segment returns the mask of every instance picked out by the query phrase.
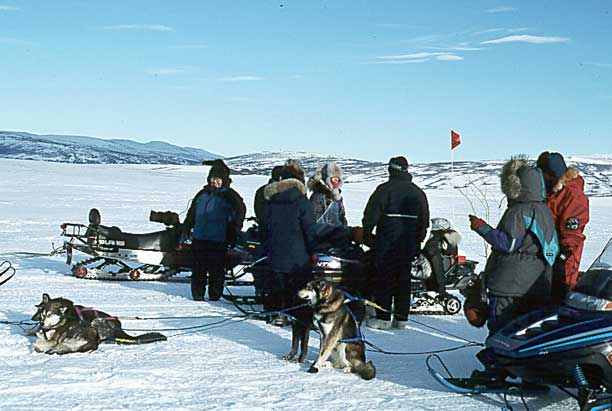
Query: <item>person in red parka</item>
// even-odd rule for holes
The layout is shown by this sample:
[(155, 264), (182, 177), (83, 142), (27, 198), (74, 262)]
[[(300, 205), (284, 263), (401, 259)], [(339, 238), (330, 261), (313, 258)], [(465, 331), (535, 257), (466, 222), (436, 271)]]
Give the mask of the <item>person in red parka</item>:
[(578, 170), (572, 167), (568, 168), (562, 155), (555, 152), (542, 152), (537, 161), (537, 165), (542, 171), (545, 179), (548, 199), (547, 203), (552, 212), (559, 240), (560, 254), (554, 266), (553, 273), (553, 302), (558, 303), (564, 299), (567, 292), (574, 288), (580, 278), (579, 269), (585, 238), (584, 229), (589, 220), (589, 201), (584, 191), (584, 180), (579, 174)]

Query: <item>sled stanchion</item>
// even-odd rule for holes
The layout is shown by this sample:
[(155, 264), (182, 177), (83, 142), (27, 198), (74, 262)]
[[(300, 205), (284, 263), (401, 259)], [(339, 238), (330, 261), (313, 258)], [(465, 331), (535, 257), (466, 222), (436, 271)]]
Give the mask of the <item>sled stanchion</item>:
[[(1, 263), (0, 264), (0, 286), (4, 284), (10, 280), (12, 278), (13, 278), (16, 273), (15, 269), (12, 265), (10, 261), (6, 260)], [(7, 277), (5, 278), (1, 278), (5, 275), (7, 275)]]

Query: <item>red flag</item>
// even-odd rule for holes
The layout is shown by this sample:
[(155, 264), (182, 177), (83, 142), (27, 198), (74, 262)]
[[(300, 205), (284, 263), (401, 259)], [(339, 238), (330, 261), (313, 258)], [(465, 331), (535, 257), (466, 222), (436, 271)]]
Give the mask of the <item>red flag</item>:
[(454, 149), (461, 144), (461, 142), (460, 135), (454, 131), (452, 129), (451, 131), (451, 149)]

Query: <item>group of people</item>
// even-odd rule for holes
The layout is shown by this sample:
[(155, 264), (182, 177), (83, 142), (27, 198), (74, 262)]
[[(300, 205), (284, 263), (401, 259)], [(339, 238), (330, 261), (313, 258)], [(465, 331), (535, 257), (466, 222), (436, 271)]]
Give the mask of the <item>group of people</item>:
[(584, 190), (584, 181), (575, 168), (567, 167), (563, 156), (558, 153), (544, 152), (538, 157), (535, 168), (523, 157), (514, 158), (505, 164), (501, 173), (501, 188), (507, 199), (507, 208), (495, 229), (477, 216), (470, 216), (470, 227), (481, 236), (491, 246), (492, 252), (487, 261), (484, 272), (484, 285), (487, 291), (488, 303), (488, 327), (491, 335), (517, 316), (543, 306), (562, 302), (566, 295), (577, 283), (580, 277), (579, 269), (585, 237), (584, 230), (589, 220), (589, 202)]
[[(493, 333), (517, 315), (546, 304), (560, 302), (579, 279), (579, 266), (585, 237), (584, 229), (589, 219), (589, 203), (584, 191), (584, 181), (575, 168), (567, 167), (562, 154), (543, 152), (533, 166), (523, 157), (514, 158), (505, 164), (501, 174), (502, 190), (507, 198), (507, 208), (496, 228), (476, 216), (470, 216), (470, 227), (492, 246), (484, 272), (488, 301), (488, 326)], [(440, 275), (447, 270), (445, 256), (456, 256), (460, 237), (446, 219), (433, 219), (430, 238), (421, 250), (429, 228), (430, 217), (427, 196), (412, 180), (406, 157), (392, 157), (388, 164), (389, 180), (377, 187), (369, 199), (363, 215), (362, 228), (351, 228), (352, 240), (371, 248), (374, 256), (370, 296), (380, 308), (367, 322), (369, 327), (381, 329), (406, 327), (410, 309), (411, 285), (411, 264), (418, 254), (426, 255), (433, 268), (433, 289), (445, 295), (444, 282)], [(348, 227), (342, 194), (343, 170), (334, 162), (322, 164), (307, 181), (304, 169), (299, 161), (289, 159), (284, 165), (273, 168), (269, 182), (256, 191), (254, 209), (267, 259), (269, 274), (274, 285), (264, 299), (265, 310), (279, 310), (295, 303), (296, 291), (312, 278), (312, 264), (316, 262), (317, 231), (322, 225)], [(194, 259), (191, 287), (193, 300), (204, 300), (207, 284), (209, 300), (218, 300), (222, 295), (227, 247), (233, 245), (242, 229), (246, 208), (240, 195), (231, 188), (230, 169), (220, 160), (213, 160), (205, 187), (195, 196), (184, 223), (186, 230), (193, 229), (192, 244)], [(287, 319), (282, 316), (277, 321), (281, 326)], [(312, 193), (308, 199), (308, 188)]]

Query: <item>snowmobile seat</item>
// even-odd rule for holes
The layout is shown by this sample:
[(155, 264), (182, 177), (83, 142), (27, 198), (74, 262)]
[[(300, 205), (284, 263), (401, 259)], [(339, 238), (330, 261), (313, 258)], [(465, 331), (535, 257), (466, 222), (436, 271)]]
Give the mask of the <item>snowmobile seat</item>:
[(167, 251), (174, 251), (177, 245), (179, 236), (179, 230), (175, 228), (169, 228), (165, 230), (156, 232), (141, 234), (136, 234), (123, 232), (117, 226), (109, 227), (100, 225), (96, 227), (91, 227), (91, 230), (97, 232), (101, 236), (108, 240), (121, 241), (125, 243), (119, 248), (124, 248), (138, 250)]

